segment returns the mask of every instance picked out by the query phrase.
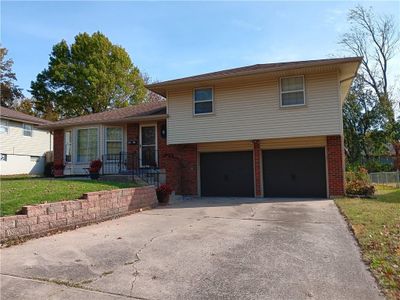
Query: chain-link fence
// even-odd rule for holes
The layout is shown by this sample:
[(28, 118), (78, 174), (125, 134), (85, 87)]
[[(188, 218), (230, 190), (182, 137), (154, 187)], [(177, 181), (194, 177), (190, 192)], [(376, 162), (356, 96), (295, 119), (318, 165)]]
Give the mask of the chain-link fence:
[(370, 178), (372, 183), (377, 184), (394, 185), (392, 186), (400, 187), (400, 172), (399, 170), (395, 172), (385, 172), (369, 173)]

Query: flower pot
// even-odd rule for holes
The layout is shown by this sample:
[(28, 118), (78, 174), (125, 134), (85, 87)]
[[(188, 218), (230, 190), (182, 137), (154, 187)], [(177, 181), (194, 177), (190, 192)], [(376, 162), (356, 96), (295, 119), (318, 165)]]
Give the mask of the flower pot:
[(157, 193), (157, 195), (158, 201), (160, 205), (168, 205), (168, 204), (170, 200), (170, 195), (168, 195)]
[(100, 174), (98, 173), (90, 173), (90, 178), (94, 180), (100, 179), (99, 178)]

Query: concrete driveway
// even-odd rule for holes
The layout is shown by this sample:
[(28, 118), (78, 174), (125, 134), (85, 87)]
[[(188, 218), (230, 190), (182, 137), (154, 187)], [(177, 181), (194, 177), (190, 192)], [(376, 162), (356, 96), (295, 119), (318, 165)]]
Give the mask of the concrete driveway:
[(271, 201), (251, 199), (218, 199), (204, 198), (185, 201), (163, 208), (156, 209), (64, 233), (30, 241), (24, 244), (1, 250), (1, 299), (218, 299), (381, 299), (376, 283), (361, 261), (358, 248), (343, 219), (331, 200), (318, 200), (301, 201), (289, 200)]

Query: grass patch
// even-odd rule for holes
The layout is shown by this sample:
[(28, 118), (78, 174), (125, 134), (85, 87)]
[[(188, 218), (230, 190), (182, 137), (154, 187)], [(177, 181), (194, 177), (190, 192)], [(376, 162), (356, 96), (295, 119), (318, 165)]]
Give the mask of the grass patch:
[(400, 299), (400, 189), (384, 186), (377, 186), (377, 190), (376, 197), (372, 199), (346, 198), (336, 199), (336, 203), (349, 222), (353, 229), (362, 251), (363, 259), (369, 264), (370, 268), (389, 299)]
[(1, 178), (1, 188), (0, 186), (1, 195), (0, 216), (11, 215), (15, 214), (25, 205), (29, 205), (66, 200), (71, 200), (79, 198), (83, 193), (104, 190), (108, 190), (138, 186), (136, 184), (132, 183), (107, 182), (90, 180), (71, 180), (40, 178), (6, 178), (8, 179)]

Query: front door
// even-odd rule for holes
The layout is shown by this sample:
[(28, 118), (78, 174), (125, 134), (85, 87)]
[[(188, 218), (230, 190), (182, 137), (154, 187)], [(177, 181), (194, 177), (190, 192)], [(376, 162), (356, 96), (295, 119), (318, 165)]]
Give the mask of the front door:
[(140, 132), (140, 167), (157, 167), (157, 146), (156, 129), (156, 125), (142, 125)]

